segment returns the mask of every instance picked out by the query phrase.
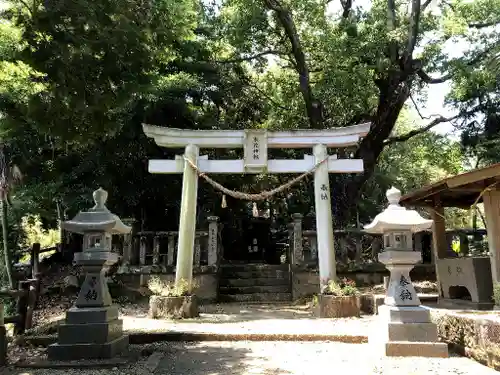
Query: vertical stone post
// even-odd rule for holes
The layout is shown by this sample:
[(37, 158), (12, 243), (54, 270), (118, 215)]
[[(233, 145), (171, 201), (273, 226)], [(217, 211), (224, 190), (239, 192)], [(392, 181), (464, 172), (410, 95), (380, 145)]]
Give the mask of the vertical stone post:
[(219, 218), (216, 216), (211, 216), (207, 218), (209, 222), (208, 245), (208, 266), (216, 266), (218, 261), (218, 222)]
[(377, 261), (378, 259), (378, 254), (379, 254), (382, 247), (382, 237), (378, 236), (374, 236), (372, 240), (372, 245), (371, 243), (372, 249), (372, 259), (373, 261)]
[(132, 247), (131, 260), (131, 264), (136, 265), (140, 264), (139, 263), (139, 256), (140, 242), (140, 238), (137, 236), (132, 235)]
[(299, 213), (292, 214), (293, 222), (293, 259), (294, 265), (299, 265), (303, 264), (304, 260), (303, 244), (302, 229), (302, 223), (303, 215)]
[[(197, 173), (188, 162), (184, 162), (183, 180), (179, 228), (179, 233), (177, 257), (176, 274), (175, 282), (178, 287), (182, 281), (191, 284), (192, 280), (194, 245), (196, 226), (196, 216), (198, 177)], [(195, 145), (189, 144), (185, 149), (185, 157), (196, 166), (199, 152), (199, 148)]]
[(201, 248), (200, 239), (201, 235), (200, 234), (196, 234), (195, 239), (194, 248), (193, 267), (198, 268), (200, 267), (201, 263)]
[(168, 243), (167, 262), (167, 266), (172, 266), (174, 265), (175, 245), (175, 236), (173, 233), (169, 233), (168, 239)]
[(292, 264), (294, 264), (294, 260), (293, 247), (294, 246), (293, 239), (294, 239), (293, 232), (293, 223), (288, 223), (287, 225), (288, 235), (288, 239), (289, 249), (287, 253), (287, 263)]
[(315, 230), (314, 233), (309, 237), (311, 254), (311, 259), (315, 261), (319, 260), (318, 259), (317, 237), (317, 234)]
[(326, 145), (319, 144), (314, 146), (314, 150), (315, 163), (324, 162), (318, 166), (314, 173), (314, 181), (315, 203), (318, 249), (319, 262), (320, 290), (327, 284), (329, 280), (336, 280), (336, 267), (333, 232), (332, 210), (330, 196), (328, 161), (323, 162), (328, 156)]
[[(130, 265), (132, 261), (132, 247), (133, 243), (132, 239), (133, 235), (132, 232), (123, 235), (123, 243), (122, 264), (125, 265)], [(128, 219), (123, 219), (124, 224), (128, 226), (133, 226), (135, 219), (131, 218), (126, 218)]]
[(147, 237), (143, 235), (141, 235), (139, 241), (139, 257), (140, 279), (140, 286), (145, 286), (147, 282), (146, 277), (143, 272), (145, 272), (146, 259), (147, 247)]
[(153, 264), (154, 266), (158, 266), (160, 262), (160, 237), (157, 235), (155, 235), (153, 239)]

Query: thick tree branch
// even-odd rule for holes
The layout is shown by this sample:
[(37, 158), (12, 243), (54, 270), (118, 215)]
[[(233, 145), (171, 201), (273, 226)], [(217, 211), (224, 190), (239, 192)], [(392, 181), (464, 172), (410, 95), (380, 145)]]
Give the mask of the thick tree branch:
[(440, 116), (438, 115), (423, 116), (416, 102), (411, 94), (410, 93), (410, 98), (417, 112), (421, 119), (429, 120), (432, 116), (433, 117)]
[(351, 10), (352, 8), (353, 0), (340, 0), (343, 10), (342, 17), (344, 18), (348, 18)]
[(410, 131), (407, 133), (402, 135), (391, 137), (385, 140), (384, 145), (386, 145), (398, 142), (404, 142), (416, 136), (424, 133), (430, 130), (441, 123), (450, 122), (458, 118), (475, 114), (484, 107), (480, 105), (468, 111), (458, 113), (457, 115), (446, 118), (440, 115), (438, 116), (427, 125), (423, 127)]
[(420, 78), (426, 83), (431, 84), (436, 84), (443, 83), (451, 79), (452, 75), (451, 74), (447, 74), (447, 75), (441, 77), (435, 78), (430, 77), (429, 75), (422, 70), (419, 70), (417, 73)]
[[(395, 0), (388, 0), (387, 15), (388, 20), (387, 25), (390, 32), (395, 30), (397, 25), (396, 14), (396, 7)], [(389, 44), (389, 49), (391, 61), (395, 62), (398, 58), (398, 47), (396, 41), (391, 41)]]
[(412, 130), (405, 134), (388, 138), (384, 143), (386, 145), (398, 142), (404, 142), (416, 136), (424, 133), (428, 131), (438, 125), (442, 123), (451, 121), (457, 118), (462, 115), (460, 114), (452, 117), (446, 118), (442, 116), (438, 117), (425, 126), (417, 129)]
[(427, 7), (431, 4), (433, 0), (426, 0), (422, 6), (421, 9), (422, 12), (426, 10)]
[[(421, 69), (417, 71), (418, 76), (426, 83), (431, 84), (437, 84), (446, 82), (452, 78), (452, 74), (449, 73), (441, 77), (435, 78), (431, 77)], [(499, 47), (499, 43), (495, 43), (480, 53), (477, 53), (476, 56), (467, 62), (466, 63), (467, 66), (472, 66), (480, 62), (490, 54), (494, 50)]]
[(273, 50), (268, 50), (261, 52), (254, 55), (246, 56), (244, 56), (232, 59), (215, 61), (216, 63), (223, 64), (230, 64), (243, 62), (248, 61), (250, 61), (264, 56), (271, 55), (281, 56), (286, 54), (283, 53), (279, 51)]
[(412, 6), (409, 23), (409, 29), (407, 47), (405, 54), (407, 60), (411, 58), (417, 42), (419, 30), (420, 23), (421, 5), (421, 0), (412, 0)]
[(314, 98), (310, 82), (310, 76), (307, 63), (298, 32), (289, 9), (285, 8), (278, 0), (264, 0), (264, 3), (268, 9), (274, 11), (279, 22), (283, 28), (288, 39), (291, 45), (292, 52), (295, 62), (297, 72), (299, 75), (299, 87), (304, 100), (311, 128), (315, 128), (317, 129), (322, 127), (322, 116), (321, 105)]
[(500, 20), (496, 20), (496, 21), (485, 22), (481, 23), (471, 23), (468, 25), (470, 28), (474, 28), (478, 29), (485, 28), (498, 25), (499, 23), (500, 25)]

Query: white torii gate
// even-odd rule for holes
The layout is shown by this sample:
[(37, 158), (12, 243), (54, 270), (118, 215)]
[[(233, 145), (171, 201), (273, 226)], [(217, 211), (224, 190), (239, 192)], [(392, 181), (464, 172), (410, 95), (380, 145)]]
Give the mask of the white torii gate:
[[(262, 129), (240, 130), (183, 130), (143, 124), (143, 130), (147, 136), (154, 139), (158, 146), (172, 148), (185, 148), (185, 156), (176, 156), (174, 160), (149, 160), (149, 173), (166, 174), (183, 173), (183, 178), (176, 273), (176, 283), (183, 279), (191, 284), (193, 262), (198, 175), (195, 169), (185, 161), (184, 157), (196, 165), (199, 171), (209, 174), (260, 173), (303, 173), (311, 170), (317, 165), (314, 176), (315, 203), (320, 282), (321, 286), (336, 277), (336, 269), (332, 215), (328, 173), (363, 173), (363, 161), (358, 159), (337, 159), (336, 155), (328, 156), (327, 147), (336, 148), (354, 146), (369, 132), (370, 123), (353, 126), (323, 130), (269, 131)], [(199, 156), (199, 148), (240, 148), (244, 147), (244, 160), (208, 160), (208, 156)], [(313, 148), (313, 155), (305, 155), (304, 160), (268, 160), (268, 148)]]

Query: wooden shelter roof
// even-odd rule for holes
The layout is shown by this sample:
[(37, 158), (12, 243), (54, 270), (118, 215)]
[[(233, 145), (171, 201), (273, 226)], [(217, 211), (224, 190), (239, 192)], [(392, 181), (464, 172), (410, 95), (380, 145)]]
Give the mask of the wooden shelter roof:
[[(401, 197), (400, 204), (406, 206), (435, 206), (435, 202), (440, 202), (441, 207), (451, 207), (468, 208), (473, 205), (484, 190), (489, 187), (496, 189), (500, 189), (500, 162), (487, 167), (477, 169), (451, 177), (442, 180), (409, 193)], [(481, 197), (478, 202), (482, 201)]]

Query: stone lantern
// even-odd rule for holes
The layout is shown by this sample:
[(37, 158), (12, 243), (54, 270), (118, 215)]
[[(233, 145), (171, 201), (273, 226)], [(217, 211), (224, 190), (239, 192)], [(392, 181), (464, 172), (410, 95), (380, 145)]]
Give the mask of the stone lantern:
[(95, 359), (110, 358), (123, 352), (128, 346), (128, 336), (123, 335), (123, 321), (118, 318), (118, 307), (113, 305), (106, 281), (105, 273), (110, 266), (118, 261), (118, 254), (111, 252), (111, 239), (113, 234), (125, 234), (131, 232), (131, 227), (127, 226), (115, 215), (108, 210), (105, 205), (108, 194), (104, 189), (100, 188), (92, 194), (96, 205), (87, 211), (78, 213), (74, 219), (62, 223), (63, 230), (76, 233), (83, 234), (83, 245), (82, 252), (75, 254), (74, 259), (75, 263), (82, 266), (85, 277), (75, 305), (67, 311), (65, 322), (58, 327), (58, 342), (48, 347), (48, 358), (56, 360)]
[(384, 301), (385, 305), (379, 307), (379, 320), (369, 341), (382, 347), (385, 355), (392, 356), (448, 357), (447, 344), (438, 342), (437, 327), (430, 319), (430, 310), (420, 304), (419, 298), (410, 279), (410, 272), (422, 258), (421, 253), (413, 250), (412, 241), (412, 234), (428, 229), (432, 226), (434, 221), (422, 218), (419, 213), (413, 210), (408, 210), (398, 204), (402, 193), (397, 189), (392, 188), (385, 193), (390, 204), (383, 212), (376, 216), (372, 223), (365, 226), (365, 232), (383, 235), (384, 249), (378, 256), (379, 261), (385, 265), (390, 273), (390, 280)]

